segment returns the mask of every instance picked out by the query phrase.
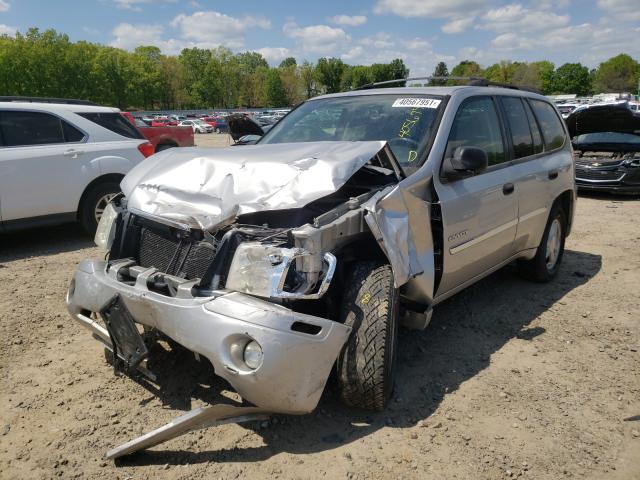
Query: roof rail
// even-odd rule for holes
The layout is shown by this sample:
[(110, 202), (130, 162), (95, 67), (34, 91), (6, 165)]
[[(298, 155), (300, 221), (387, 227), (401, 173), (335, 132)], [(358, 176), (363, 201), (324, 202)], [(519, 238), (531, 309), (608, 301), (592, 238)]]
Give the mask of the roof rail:
[(0, 102), (19, 102), (42, 103), (65, 104), (98, 106), (96, 103), (86, 100), (45, 97), (16, 96), (0, 96)]
[(543, 93), (533, 87), (521, 86), (490, 81), (482, 77), (449, 76), (426, 76), (424, 77), (414, 77), (390, 80), (379, 82), (370, 83), (354, 89), (355, 90), (361, 90), (370, 89), (382, 85), (387, 85), (397, 83), (405, 83), (410, 81), (423, 80), (435, 80), (446, 81), (451, 80), (460, 81), (462, 80), (467, 81), (469, 86), (491, 86), (526, 91), (541, 94)]

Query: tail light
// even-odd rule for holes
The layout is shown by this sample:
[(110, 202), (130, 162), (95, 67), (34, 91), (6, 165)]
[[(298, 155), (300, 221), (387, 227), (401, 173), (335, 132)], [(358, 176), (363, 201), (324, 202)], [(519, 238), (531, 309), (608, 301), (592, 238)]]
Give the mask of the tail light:
[(138, 146), (138, 150), (142, 153), (145, 158), (150, 156), (154, 154), (155, 153), (155, 149), (153, 145), (149, 142), (146, 142), (139, 145)]

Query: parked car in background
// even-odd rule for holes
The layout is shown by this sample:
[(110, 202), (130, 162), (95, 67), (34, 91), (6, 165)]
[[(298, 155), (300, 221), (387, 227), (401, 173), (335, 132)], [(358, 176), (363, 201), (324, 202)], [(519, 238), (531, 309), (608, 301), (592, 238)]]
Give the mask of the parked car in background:
[(154, 147), (154, 152), (159, 152), (166, 149), (176, 147), (187, 147), (194, 146), (194, 134), (193, 129), (187, 126), (182, 127), (178, 126), (170, 126), (166, 125), (153, 127), (149, 126), (141, 120), (133, 117), (130, 112), (122, 112), (122, 115), (126, 117), (129, 121), (135, 125), (145, 138), (151, 142)]
[(134, 126), (121, 115), (118, 109), (98, 106), (89, 102), (54, 99), (45, 99), (21, 97), (0, 97), (0, 230), (6, 231), (27, 227), (49, 225), (79, 220), (88, 233), (93, 233), (106, 205), (120, 190), (119, 182), (133, 166), (154, 153), (154, 148)]
[(203, 119), (201, 120), (213, 127), (215, 133), (228, 133), (228, 125), (225, 117), (217, 116), (206, 116), (201, 118)]
[(566, 120), (575, 152), (576, 172), (576, 182), (580, 191), (602, 191), (614, 193), (640, 194), (640, 116), (625, 103), (606, 105), (598, 105), (574, 111)]
[[(393, 393), (400, 323), (419, 329), (427, 328), (434, 306), (515, 260), (524, 276), (538, 282), (550, 282), (558, 272), (574, 215), (575, 175), (571, 144), (558, 110), (543, 96), (515, 88), (469, 87), (379, 88), (316, 97), (305, 102), (276, 124), (257, 144), (237, 148), (169, 150), (135, 168), (122, 182), (124, 196), (115, 200), (99, 225), (98, 245), (109, 251), (107, 260), (83, 260), (73, 277), (66, 300), (69, 314), (106, 346), (116, 351), (114, 364), (130, 372), (153, 353), (156, 339), (167, 337), (211, 362), (214, 372), (235, 387), (243, 403), (200, 407), (151, 432), (107, 453), (108, 459), (122, 456), (220, 420), (246, 421), (264, 413), (304, 414), (315, 409), (332, 371), (342, 400), (349, 406), (382, 411)], [(487, 283), (490, 295), (503, 294)], [(319, 129), (318, 118), (328, 119)]]
[(185, 120), (179, 123), (179, 126), (187, 126), (191, 127), (194, 133), (209, 133), (213, 132), (213, 127), (205, 122), (199, 119), (188, 119), (190, 120)]

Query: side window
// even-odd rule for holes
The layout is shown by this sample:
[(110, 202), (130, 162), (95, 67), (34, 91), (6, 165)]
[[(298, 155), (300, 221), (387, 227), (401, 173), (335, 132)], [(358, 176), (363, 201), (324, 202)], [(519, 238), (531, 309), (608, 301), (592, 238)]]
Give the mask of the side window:
[(40, 145), (60, 143), (64, 143), (64, 138), (61, 121), (58, 117), (43, 112), (11, 111), (5, 110), (0, 113), (0, 127), (4, 141), (4, 146), (17, 146)]
[(86, 135), (70, 124), (63, 120), (61, 120), (64, 137), (65, 142), (71, 143), (78, 142), (82, 141)]
[(560, 147), (564, 142), (565, 133), (559, 118), (554, 109), (549, 103), (538, 100), (530, 100), (533, 111), (541, 128), (546, 150), (552, 150)]
[(533, 142), (529, 125), (524, 107), (520, 98), (512, 97), (501, 97), (502, 102), (511, 133), (512, 140), (515, 159), (521, 158), (533, 155), (534, 151)]
[(544, 150), (543, 140), (535, 117), (533, 113), (529, 104), (525, 100), (524, 104), (532, 135), (533, 139), (534, 152), (535, 154), (540, 153)]
[(115, 112), (76, 112), (76, 114), (113, 132), (127, 138), (138, 139), (145, 139), (133, 124), (126, 119), (122, 114)]
[(475, 97), (465, 100), (459, 108), (453, 123), (446, 148), (445, 158), (452, 158), (457, 148), (468, 146), (481, 148), (487, 152), (489, 166), (503, 163), (506, 159), (500, 123), (493, 100), (489, 97)]

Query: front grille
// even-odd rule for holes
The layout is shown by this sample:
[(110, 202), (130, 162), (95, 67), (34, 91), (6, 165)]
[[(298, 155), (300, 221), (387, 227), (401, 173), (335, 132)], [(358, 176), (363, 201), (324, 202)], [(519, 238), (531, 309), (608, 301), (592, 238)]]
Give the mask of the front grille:
[(215, 257), (219, 245), (203, 241), (198, 241), (189, 237), (181, 238), (173, 236), (171, 232), (157, 231), (143, 226), (140, 231), (136, 260), (140, 266), (157, 268), (161, 272), (188, 279), (202, 278)]
[(583, 180), (608, 181), (616, 181), (621, 179), (625, 175), (617, 170), (609, 170), (587, 169), (576, 169), (576, 179), (578, 180), (585, 179)]

